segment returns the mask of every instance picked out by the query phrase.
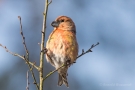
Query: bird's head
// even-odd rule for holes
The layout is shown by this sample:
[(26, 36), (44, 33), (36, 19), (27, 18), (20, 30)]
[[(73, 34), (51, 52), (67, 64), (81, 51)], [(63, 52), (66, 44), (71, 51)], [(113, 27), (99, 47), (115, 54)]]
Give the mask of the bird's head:
[(76, 32), (76, 28), (74, 23), (71, 18), (70, 18), (66, 16), (59, 16), (56, 20), (51, 23), (51, 25), (57, 29), (68, 30)]

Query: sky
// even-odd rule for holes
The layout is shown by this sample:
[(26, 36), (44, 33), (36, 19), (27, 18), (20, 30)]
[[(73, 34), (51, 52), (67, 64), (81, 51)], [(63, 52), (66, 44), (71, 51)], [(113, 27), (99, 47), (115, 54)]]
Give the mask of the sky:
[[(79, 54), (81, 54), (82, 49), (87, 50), (91, 47), (92, 44), (100, 43), (99, 45), (92, 49), (93, 52), (87, 54), (79, 58), (76, 63), (69, 68), (68, 73), (69, 74), (68, 79), (70, 88), (68, 89), (64, 86), (60, 87), (57, 87), (57, 73), (51, 77), (45, 82), (45, 86), (49, 89), (66, 89), (76, 90), (77, 86), (81, 90), (134, 90), (135, 88), (135, 64), (134, 66), (135, 60), (135, 24), (135, 0), (57, 0), (53, 0), (49, 7), (47, 21), (46, 41), (50, 33), (52, 32), (53, 28), (50, 24), (60, 15), (64, 15), (68, 16), (73, 19), (75, 23), (77, 31), (77, 38), (79, 46)], [(38, 44), (41, 40), (41, 33), (43, 17), (44, 5), (44, 0), (36, 1), (38, 0), (0, 0), (0, 43), (6, 47), (13, 52), (23, 55), (25, 54), (20, 33), (19, 19), (16, 17), (21, 16), (22, 18), (23, 31), (25, 36), (27, 45), (30, 53), (30, 59), (35, 60), (38, 64), (40, 48)], [(4, 90), (8, 90), (11, 88), (18, 90), (20, 88), (24, 90), (26, 86), (26, 78), (27, 66), (24, 61), (7, 53), (1, 46), (0, 49), (0, 84), (0, 88)], [(49, 80), (53, 80), (54, 84), (47, 86), (49, 81)], [(36, 90), (34, 85), (30, 84), (30, 88)], [(53, 67), (49, 66), (48, 71), (54, 69)], [(45, 61), (45, 67), (50, 64)], [(18, 82), (22, 85), (15, 86)], [(4, 87), (8, 83), (8, 87)], [(6, 81), (4, 78), (5, 75)]]

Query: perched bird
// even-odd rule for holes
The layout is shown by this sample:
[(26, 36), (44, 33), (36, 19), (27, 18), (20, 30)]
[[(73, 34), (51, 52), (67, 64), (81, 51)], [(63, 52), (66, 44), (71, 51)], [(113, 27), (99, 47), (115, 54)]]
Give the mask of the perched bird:
[(58, 84), (60, 87), (63, 83), (64, 84), (68, 87), (67, 75), (67, 71), (69, 66), (76, 61), (76, 60), (78, 53), (78, 45), (76, 37), (76, 28), (74, 23), (71, 18), (70, 18), (66, 16), (59, 16), (56, 20), (51, 23), (51, 24), (54, 28), (54, 29), (50, 35), (47, 41), (46, 46), (47, 51), (46, 56), (47, 61), (53, 66), (57, 69), (62, 65), (63, 65), (63, 63), (69, 62), (70, 64), (70, 65), (66, 65), (58, 70), (59, 77)]

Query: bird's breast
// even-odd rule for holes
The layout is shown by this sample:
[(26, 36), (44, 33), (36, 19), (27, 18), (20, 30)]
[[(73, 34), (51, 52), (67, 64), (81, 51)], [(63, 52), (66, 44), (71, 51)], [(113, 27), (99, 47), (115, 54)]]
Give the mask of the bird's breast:
[(62, 63), (66, 61), (66, 59), (70, 59), (71, 61), (71, 63), (75, 61), (78, 54), (78, 46), (75, 34), (74, 33), (70, 31), (61, 30), (57, 30), (53, 32), (51, 33), (53, 34), (51, 34), (47, 43), (47, 48), (51, 51), (55, 58), (54, 57), (55, 61), (59, 62), (63, 62)]

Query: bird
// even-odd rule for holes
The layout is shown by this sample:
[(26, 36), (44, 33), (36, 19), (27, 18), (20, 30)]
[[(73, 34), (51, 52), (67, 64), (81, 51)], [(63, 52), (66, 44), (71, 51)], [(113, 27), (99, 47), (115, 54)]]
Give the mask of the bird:
[[(75, 24), (71, 18), (67, 16), (60, 16), (56, 18), (51, 24), (54, 28), (54, 29), (49, 36), (46, 44), (47, 53), (46, 54), (46, 58), (47, 62), (49, 62), (53, 67), (54, 65), (55, 69), (58, 69), (58, 75), (59, 73), (58, 77), (59, 75), (58, 82), (58, 86), (62, 86), (60, 85), (65, 84), (65, 86), (69, 87), (67, 79), (67, 75), (68, 75), (67, 73), (68, 69), (72, 63), (73, 64), (75, 62), (78, 55), (78, 45), (76, 35), (76, 28)], [(58, 68), (64, 64), (66, 64), (67, 62), (67, 65), (65, 65), (61, 68), (59, 70)]]

